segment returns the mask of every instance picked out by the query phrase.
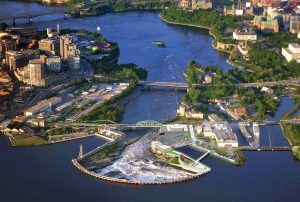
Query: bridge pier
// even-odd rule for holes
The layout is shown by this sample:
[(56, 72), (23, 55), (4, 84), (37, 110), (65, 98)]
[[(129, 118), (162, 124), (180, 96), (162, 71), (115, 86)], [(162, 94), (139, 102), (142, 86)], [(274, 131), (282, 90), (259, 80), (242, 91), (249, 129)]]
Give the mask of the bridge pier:
[(17, 25), (16, 24), (16, 18), (14, 17), (12, 18), (13, 26)]

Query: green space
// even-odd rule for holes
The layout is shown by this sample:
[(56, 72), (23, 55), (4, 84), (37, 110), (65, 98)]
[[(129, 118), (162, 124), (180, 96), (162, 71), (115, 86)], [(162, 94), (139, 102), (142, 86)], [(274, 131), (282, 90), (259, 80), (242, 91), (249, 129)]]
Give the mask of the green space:
[(298, 124), (285, 124), (283, 125), (282, 126), (283, 132), (284, 134), (288, 139), (293, 146), (300, 146), (300, 125)]
[(168, 163), (172, 164), (179, 165), (178, 157), (173, 157), (169, 159), (168, 162)]
[(225, 15), (220, 15), (220, 13), (215, 10), (210, 9), (206, 10), (199, 9), (192, 12), (186, 10), (180, 9), (179, 10), (177, 6), (173, 6), (161, 12), (161, 17), (166, 20), (172, 22), (177, 23), (188, 24), (202, 27), (210, 29), (211, 33), (216, 37), (214, 43), (219, 42), (227, 43), (232, 44), (237, 42), (230, 37), (232, 32), (228, 32), (225, 30), (232, 30), (240, 27), (240, 22), (244, 20), (251, 19), (251, 17), (247, 18), (239, 16)]
[(74, 128), (70, 126), (68, 126), (61, 128), (57, 128), (50, 130), (49, 129), (46, 133), (46, 135), (50, 136), (61, 135), (69, 134), (79, 132), (79, 130), (78, 129), (74, 129)]
[(297, 147), (293, 149), (294, 156), (299, 160), (300, 160), (300, 147)]
[[(234, 108), (240, 106), (251, 106), (255, 109), (256, 113), (252, 119), (256, 120), (259, 119), (265, 119), (267, 114), (274, 115), (274, 113), (277, 109), (279, 102), (272, 98), (272, 96), (264, 93), (259, 90), (261, 89), (239, 87), (233, 86), (225, 86), (221, 84), (231, 84), (237, 82), (230, 77), (230, 72), (223, 72), (221, 68), (208, 66), (209, 67), (204, 67), (194, 61), (190, 61), (187, 67), (187, 71), (185, 72), (186, 78), (189, 84), (188, 91), (183, 98), (183, 102), (196, 106), (198, 103), (205, 102), (213, 101), (216, 99), (232, 99), (233, 95), (236, 95), (238, 103), (233, 106), (228, 107)], [(207, 74), (211, 75), (213, 85), (201, 86), (192, 86), (192, 84), (199, 83), (199, 77), (203, 74)], [(176, 119), (171, 120), (176, 122)]]
[(68, 7), (75, 10), (78, 8), (82, 8), (86, 9), (80, 13), (83, 15), (90, 15), (101, 14), (109, 12), (134, 11), (137, 10), (160, 10), (170, 6), (175, 5), (175, 2), (169, 1), (140, 1), (142, 2), (136, 1), (108, 1), (92, 0), (94, 1), (88, 0), (69, 0), (67, 4)]
[(229, 154), (224, 148), (220, 147), (216, 147), (212, 149), (218, 154), (222, 156), (229, 157), (231, 156)]
[(25, 146), (35, 146), (49, 144), (46, 140), (38, 136), (29, 136), (31, 137), (26, 137), (11, 139), (11, 142), (12, 146), (20, 147)]
[(184, 156), (183, 162), (188, 165), (189, 165), (194, 162), (194, 161)]
[(239, 165), (243, 165), (246, 161), (245, 157), (243, 153), (240, 149), (238, 149), (235, 151), (237, 156), (235, 160), (235, 163)]
[(292, 146), (296, 146), (297, 147), (293, 149), (294, 156), (300, 160), (300, 125), (298, 124), (283, 124), (285, 125), (281, 125), (283, 133), (287, 137), (289, 141)]
[(120, 122), (122, 119), (124, 111), (124, 108), (116, 104), (103, 103), (97, 108), (93, 111), (88, 114), (81, 117), (80, 117), (78, 121), (80, 122), (87, 121), (108, 120), (115, 122)]

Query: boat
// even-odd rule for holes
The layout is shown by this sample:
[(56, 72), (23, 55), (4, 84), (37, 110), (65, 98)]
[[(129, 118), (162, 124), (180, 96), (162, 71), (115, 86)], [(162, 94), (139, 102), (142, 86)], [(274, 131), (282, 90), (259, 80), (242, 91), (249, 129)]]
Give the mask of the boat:
[(97, 31), (100, 31), (101, 29), (101, 27), (99, 26), (97, 26)]
[(166, 47), (165, 43), (161, 41), (153, 41), (152, 44), (157, 46), (160, 47)]

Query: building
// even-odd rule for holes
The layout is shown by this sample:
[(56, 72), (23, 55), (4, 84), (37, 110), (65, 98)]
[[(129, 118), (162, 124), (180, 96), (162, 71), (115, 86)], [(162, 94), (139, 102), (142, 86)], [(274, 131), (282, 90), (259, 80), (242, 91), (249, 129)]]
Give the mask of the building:
[(46, 60), (47, 69), (55, 72), (60, 72), (62, 70), (61, 65), (61, 58), (58, 56), (54, 56), (52, 57), (48, 57)]
[(81, 65), (80, 60), (81, 62), (80, 56), (78, 55), (76, 56), (70, 56), (68, 59), (68, 64), (70, 68), (75, 69), (80, 69)]
[(8, 75), (7, 71), (0, 71), (0, 82), (4, 83), (8, 83), (12, 81), (11, 77)]
[(29, 62), (29, 60), (39, 58), (40, 53), (39, 50), (25, 49), (26, 50), (16, 51), (7, 51), (6, 54), (6, 63), (11, 71), (21, 67), (25, 67)]
[(238, 147), (238, 142), (236, 134), (234, 133), (228, 124), (229, 123), (223, 122), (225, 123), (218, 123), (212, 124), (212, 128), (213, 136), (215, 139), (217, 143), (218, 147), (228, 147), (226, 146), (234, 147)]
[(200, 82), (205, 84), (209, 84), (212, 83), (212, 76), (211, 76), (207, 74), (203, 74), (201, 75), (200, 75), (198, 79), (199, 81)]
[(210, 137), (215, 139), (217, 143), (218, 147), (229, 147), (227, 146), (234, 147), (238, 147), (238, 141), (236, 135), (232, 130), (230, 126), (229, 126), (227, 122), (215, 123), (204, 122), (202, 123), (203, 133), (205, 137)]
[(248, 53), (249, 51), (247, 43), (240, 43), (237, 45), (237, 49), (240, 54), (246, 59), (248, 58)]
[(258, 27), (259, 28), (263, 31), (268, 31), (279, 32), (279, 26), (277, 18), (273, 18), (269, 16), (255, 16), (253, 21), (253, 25)]
[(181, 0), (180, 3), (180, 7), (185, 8), (191, 8), (192, 4), (191, 6), (191, 1), (189, 0)]
[(60, 37), (60, 54), (62, 58), (67, 60), (70, 67), (74, 69), (80, 69), (80, 51), (75, 43), (78, 39), (78, 36), (64, 35)]
[(245, 116), (247, 115), (247, 111), (246, 107), (236, 107), (238, 108), (234, 108), (233, 112), (238, 116), (240, 117)]
[(246, 29), (238, 30), (236, 29), (233, 33), (233, 39), (240, 41), (256, 41), (257, 39), (257, 34), (251, 29)]
[(202, 128), (204, 137), (212, 137), (213, 136), (211, 124), (208, 122), (203, 122), (202, 124)]
[(61, 82), (63, 79), (67, 78), (67, 74), (60, 73), (60, 74), (54, 73), (47, 70), (57, 71), (61, 68), (59, 62), (60, 58), (59, 57), (55, 58), (56, 57), (47, 58), (47, 56), (43, 55), (41, 55), (39, 59), (36, 59), (30, 60), (28, 65), (24, 68), (17, 69), (15, 72), (15, 76), (21, 81), (29, 85), (39, 86), (41, 87), (45, 87), (57, 82)]
[(12, 40), (0, 40), (0, 60), (3, 59), (7, 58), (6, 57), (6, 52), (9, 51), (15, 51), (16, 49), (16, 45), (17, 47), (16, 41)]
[(212, 8), (212, 2), (209, 0), (181, 0), (179, 4), (180, 7), (188, 9), (208, 9)]
[(290, 18), (290, 22), (289, 31), (294, 34), (298, 33), (300, 30), (300, 16), (291, 16)]
[(264, 92), (268, 94), (273, 94), (274, 92), (275, 91), (270, 88), (264, 86), (263, 88), (262, 86), (261, 92)]
[(63, 4), (68, 2), (70, 0), (43, 0), (44, 3), (53, 4), (53, 3), (58, 4)]
[(25, 111), (24, 112), (24, 116), (32, 116), (39, 113), (44, 112), (48, 110), (52, 110), (53, 106), (54, 107), (61, 102), (62, 102), (62, 98), (60, 97), (52, 97), (52, 98), (44, 100), (43, 100), (39, 102), (34, 106), (30, 108)]
[(59, 41), (54, 39), (43, 39), (38, 42), (39, 46), (39, 49), (46, 53), (48, 55), (58, 55), (59, 53), (60, 46), (59, 45)]
[(224, 7), (223, 11), (225, 15), (253, 15), (253, 7), (252, 7), (250, 2), (248, 2), (245, 4), (240, 1), (238, 1), (237, 5), (233, 4), (231, 7), (225, 6)]
[(173, 150), (172, 147), (165, 145), (164, 146), (161, 142), (157, 141), (152, 141), (151, 144), (151, 151), (156, 154), (163, 155), (164, 155), (168, 152), (172, 151)]
[(215, 123), (222, 122), (222, 120), (218, 115), (214, 114), (210, 114), (209, 116), (208, 114), (208, 118), (210, 121)]
[(37, 28), (35, 27), (10, 27), (6, 29), (7, 32), (12, 35), (18, 35), (22, 37), (35, 37), (37, 34)]
[(177, 110), (177, 116), (182, 116), (188, 118), (203, 119), (204, 117), (203, 113), (202, 112), (198, 112), (193, 109), (191, 109), (193, 108), (187, 105), (183, 104), (182, 105), (181, 104)]
[(296, 60), (299, 64), (300, 62), (300, 45), (296, 43), (290, 43), (288, 47), (289, 48), (282, 48), (282, 54), (289, 63), (292, 60)]

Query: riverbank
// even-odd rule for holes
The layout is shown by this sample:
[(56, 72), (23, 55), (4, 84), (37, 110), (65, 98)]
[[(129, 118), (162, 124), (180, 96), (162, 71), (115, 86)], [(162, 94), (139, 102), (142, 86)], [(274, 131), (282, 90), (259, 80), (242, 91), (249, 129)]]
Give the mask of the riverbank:
[(53, 144), (62, 143), (68, 141), (77, 140), (94, 136), (94, 134), (67, 134), (65, 135), (59, 135), (53, 136), (48, 140), (44, 139), (43, 137), (35, 136), (28, 137), (24, 138), (16, 139), (12, 137), (9, 138), (12, 147), (25, 147), (40, 146)]
[(237, 67), (241, 69), (245, 69), (245, 67), (244, 66), (235, 64), (230, 58), (231, 58), (232, 51), (226, 50), (219, 48), (218, 49), (214, 43), (214, 42), (216, 39), (217, 38), (215, 34), (213, 33), (212, 32), (210, 27), (203, 26), (191, 24), (189, 23), (182, 23), (171, 21), (170, 21), (166, 19), (160, 14), (159, 15), (160, 19), (166, 23), (174, 25), (178, 25), (182, 26), (193, 27), (197, 28), (204, 29), (208, 30), (209, 35), (210, 35), (214, 38), (212, 42), (212, 46), (215, 50), (229, 54), (229, 56), (226, 62), (231, 65), (235, 67)]

